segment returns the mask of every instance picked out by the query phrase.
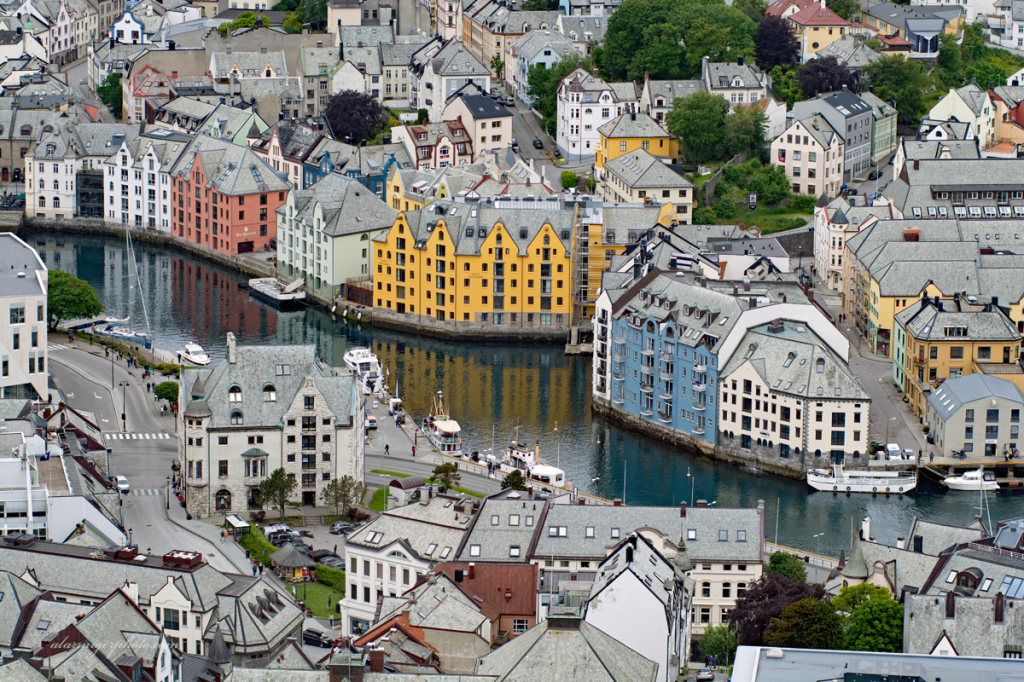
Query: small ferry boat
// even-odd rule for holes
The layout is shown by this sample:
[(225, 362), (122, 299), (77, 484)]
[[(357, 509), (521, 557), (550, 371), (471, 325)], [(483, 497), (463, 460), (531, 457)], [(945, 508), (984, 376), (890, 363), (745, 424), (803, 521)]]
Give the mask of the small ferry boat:
[(443, 391), (438, 391), (435, 397), (430, 416), (423, 422), (423, 429), (429, 442), (441, 453), (455, 457), (463, 457), (461, 437), (461, 428), (457, 421), (451, 419), (443, 403)]
[(843, 465), (833, 464), (831, 471), (824, 469), (814, 469), (807, 472), (807, 482), (812, 488), (821, 491), (856, 493), (893, 493), (900, 494), (908, 492), (916, 488), (917, 482), (916, 472), (844, 470)]
[(350, 349), (343, 357), (344, 363), (371, 392), (382, 372), (380, 363), (376, 355), (369, 348), (359, 347)]
[(983, 467), (975, 471), (969, 471), (957, 476), (950, 476), (943, 479), (942, 483), (950, 489), (960, 491), (994, 491), (1000, 489), (993, 471), (985, 471)]
[(497, 470), (503, 473), (510, 473), (517, 470), (521, 472), (524, 478), (555, 486), (564, 487), (566, 483), (564, 471), (559, 468), (544, 464), (539, 458), (539, 443), (535, 445), (533, 450), (526, 449), (525, 445), (518, 443), (518, 428), (517, 430), (516, 439), (502, 454), (499, 459), (490, 454), (486, 458), (488, 462), (494, 464)]
[(193, 341), (187, 344), (183, 350), (178, 351), (178, 354), (181, 359), (197, 366), (207, 366), (211, 361), (209, 357), (201, 346)]
[(303, 283), (301, 278), (287, 284), (273, 277), (267, 278), (255, 278), (248, 281), (250, 293), (253, 297), (268, 303), (285, 311), (294, 309), (303, 304), (306, 296), (305, 292), (299, 290)]

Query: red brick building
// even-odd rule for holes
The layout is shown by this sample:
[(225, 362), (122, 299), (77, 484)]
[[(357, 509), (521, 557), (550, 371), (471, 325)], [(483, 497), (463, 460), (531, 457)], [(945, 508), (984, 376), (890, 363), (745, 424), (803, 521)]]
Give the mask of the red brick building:
[(270, 248), (270, 240), (276, 237), (276, 211), (285, 201), (292, 184), (280, 178), (266, 162), (248, 147), (200, 134), (193, 140), (171, 171), (172, 197), (172, 231), (175, 236), (225, 255), (229, 255)]

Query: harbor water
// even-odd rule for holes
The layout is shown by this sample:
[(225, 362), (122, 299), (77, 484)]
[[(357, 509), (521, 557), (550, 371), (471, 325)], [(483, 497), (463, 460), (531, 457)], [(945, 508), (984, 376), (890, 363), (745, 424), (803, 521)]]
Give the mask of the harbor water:
[[(622, 498), (630, 505), (675, 505), (703, 500), (721, 507), (754, 507), (761, 498), (766, 504), (764, 532), (771, 541), (833, 556), (850, 545), (852, 530), (865, 515), (872, 518), (872, 535), (891, 544), (905, 533), (914, 516), (949, 524), (969, 523), (978, 512), (979, 496), (975, 493), (946, 491), (942, 485), (923, 478), (914, 494), (903, 496), (837, 495), (812, 491), (805, 482), (752, 473), (691, 454), (622, 429), (590, 413), (591, 360), (587, 357), (565, 357), (562, 346), (515, 343), (460, 343), (400, 333), (342, 319), (316, 307), (283, 313), (249, 296), (247, 278), (162, 247), (134, 244), (140, 282), (127, 278), (128, 262), (123, 241), (98, 237), (61, 237), (48, 233), (32, 233), (25, 237), (50, 267), (69, 271), (91, 283), (113, 317), (131, 316), (133, 327), (145, 330), (147, 316), (155, 347), (175, 352), (189, 341), (199, 342), (216, 362), (225, 356), (225, 333), (234, 331), (240, 344), (314, 344), (327, 363), (343, 367), (342, 355), (351, 347), (370, 346), (389, 373), (388, 383), (404, 400), (408, 413), (417, 419), (428, 414), (435, 391), (442, 390), (451, 415), (461, 424), (465, 451), (485, 453), (505, 447), (517, 432), (519, 443), (538, 444), (542, 460), (565, 470), (567, 479), (583, 490), (607, 498)], [(1022, 515), (1024, 492), (1004, 490), (987, 497), (992, 521)]]

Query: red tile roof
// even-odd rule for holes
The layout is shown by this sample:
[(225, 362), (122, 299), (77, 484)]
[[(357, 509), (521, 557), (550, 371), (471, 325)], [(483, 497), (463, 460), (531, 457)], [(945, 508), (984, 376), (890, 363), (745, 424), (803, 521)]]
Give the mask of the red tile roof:
[(800, 25), (811, 26), (834, 26), (849, 27), (850, 23), (843, 19), (830, 10), (822, 7), (819, 4), (815, 3), (796, 13), (787, 17), (787, 19)]
[(522, 564), (475, 563), (473, 569), (473, 578), (469, 579), (469, 563), (445, 563), (437, 566), (436, 570), (444, 573), (455, 582), (455, 570), (463, 570), (463, 581), (457, 584), (472, 597), (477, 597), (487, 606), (502, 615), (534, 616), (536, 611), (537, 565)]
[(777, 0), (765, 9), (765, 16), (770, 16), (779, 17), (791, 7), (796, 6), (800, 11), (811, 5), (821, 4), (815, 0)]
[(895, 34), (891, 36), (880, 35), (876, 36), (882, 43), (891, 47), (909, 47), (913, 45), (913, 43)]

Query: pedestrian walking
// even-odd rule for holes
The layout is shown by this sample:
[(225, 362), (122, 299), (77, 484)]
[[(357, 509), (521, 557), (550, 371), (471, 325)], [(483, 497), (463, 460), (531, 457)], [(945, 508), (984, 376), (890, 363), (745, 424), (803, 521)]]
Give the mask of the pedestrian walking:
[(226, 529), (222, 531), (221, 538), (221, 542), (223, 545), (226, 541), (227, 537), (228, 534)]
[(335, 544), (334, 547), (334, 553), (337, 554), (337, 544)]
[(262, 575), (264, 571), (264, 567), (262, 563), (259, 566), (259, 573), (262, 577)]
[(389, 455), (389, 444), (386, 443), (384, 446), (384, 453), (385, 455)]
[(255, 577), (257, 573), (257, 569), (255, 564), (253, 564), (252, 568), (252, 572)]
[(412, 447), (412, 457), (415, 458), (416, 451), (416, 447), (414, 444)]

